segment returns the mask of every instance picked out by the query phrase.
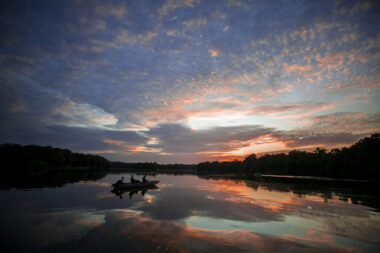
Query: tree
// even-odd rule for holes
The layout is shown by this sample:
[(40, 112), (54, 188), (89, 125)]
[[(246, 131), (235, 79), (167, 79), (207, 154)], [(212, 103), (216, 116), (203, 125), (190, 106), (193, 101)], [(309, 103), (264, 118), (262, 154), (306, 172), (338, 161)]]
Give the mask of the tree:
[(248, 170), (246, 171), (253, 172), (257, 171), (258, 167), (257, 169), (257, 158), (256, 153), (255, 155), (254, 153), (250, 155), (245, 158), (243, 163), (245, 168)]

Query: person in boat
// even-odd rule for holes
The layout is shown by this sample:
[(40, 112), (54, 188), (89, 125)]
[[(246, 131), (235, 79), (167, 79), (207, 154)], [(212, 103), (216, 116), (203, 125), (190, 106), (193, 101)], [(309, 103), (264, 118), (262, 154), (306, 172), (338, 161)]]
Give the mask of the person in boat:
[(130, 181), (131, 179), (131, 183), (140, 183), (140, 181), (139, 180), (135, 180), (134, 177), (134, 175), (132, 175)]
[(124, 183), (123, 179), (124, 181), (124, 177), (123, 177), (117, 181), (116, 184), (117, 185), (123, 184)]
[(143, 181), (144, 183), (149, 181), (146, 179), (146, 175), (144, 175), (142, 179), (142, 183)]

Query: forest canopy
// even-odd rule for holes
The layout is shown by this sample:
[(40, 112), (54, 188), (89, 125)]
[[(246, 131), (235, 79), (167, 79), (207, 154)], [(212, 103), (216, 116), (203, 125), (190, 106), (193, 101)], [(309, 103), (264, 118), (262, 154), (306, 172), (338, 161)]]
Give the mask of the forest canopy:
[(49, 146), (45, 147), (33, 145), (23, 146), (16, 144), (2, 144), (0, 147), (0, 155), (3, 166), (5, 163), (5, 168), (9, 169), (41, 171), (49, 169), (82, 169), (86, 168), (97, 169), (109, 169), (109, 161), (102, 157), (97, 155), (74, 153), (66, 149), (54, 148)]
[(208, 172), (213, 171), (217, 172), (230, 171), (238, 171), (250, 173), (254, 173), (259, 172), (265, 174), (290, 175), (330, 177), (337, 178), (377, 179), (380, 175), (380, 134), (376, 133), (359, 141), (355, 144), (349, 147), (345, 147), (341, 149), (333, 149), (329, 152), (323, 148), (316, 148), (313, 152), (309, 152), (296, 150), (291, 151), (287, 154), (283, 153), (275, 154), (267, 154), (258, 158), (255, 153), (246, 157), (243, 161), (221, 162), (207, 162), (199, 163), (197, 167), (199, 172)]
[(221, 173), (225, 172), (232, 173), (242, 173), (253, 174), (259, 172), (265, 174), (309, 176), (340, 178), (369, 179), (378, 179), (380, 175), (380, 134), (377, 133), (360, 140), (352, 146), (339, 149), (333, 149), (329, 151), (323, 148), (317, 148), (312, 152), (293, 150), (288, 153), (268, 154), (258, 157), (254, 154), (250, 154), (242, 161), (225, 161), (203, 162), (196, 165), (176, 164), (172, 164), (162, 165), (155, 162), (137, 163), (110, 162), (101, 156), (85, 154), (74, 153), (69, 150), (56, 148), (36, 146), (35, 145), (23, 146), (15, 144), (6, 144), (0, 145), (0, 156), (7, 169), (25, 170), (29, 172), (42, 171), (53, 168), (72, 170), (83, 168), (94, 170), (108, 169), (110, 167), (121, 169), (131, 169), (145, 171), (196, 171), (199, 173)]

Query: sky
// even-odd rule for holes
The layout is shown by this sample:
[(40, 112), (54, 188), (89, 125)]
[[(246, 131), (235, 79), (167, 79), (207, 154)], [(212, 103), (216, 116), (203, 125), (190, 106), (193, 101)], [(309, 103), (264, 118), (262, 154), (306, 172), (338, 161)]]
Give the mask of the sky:
[(196, 163), (205, 161), (242, 159), (253, 152), (259, 155), (294, 150), (312, 150), (319, 146), (328, 149), (351, 145), (360, 139), (380, 131), (380, 5), (378, 1), (288, 1), (196, 0), (80, 1), (28, 1), (10, 0), (0, 2), (0, 143), (30, 144), (65, 148), (78, 152), (102, 155), (111, 161), (175, 163)]

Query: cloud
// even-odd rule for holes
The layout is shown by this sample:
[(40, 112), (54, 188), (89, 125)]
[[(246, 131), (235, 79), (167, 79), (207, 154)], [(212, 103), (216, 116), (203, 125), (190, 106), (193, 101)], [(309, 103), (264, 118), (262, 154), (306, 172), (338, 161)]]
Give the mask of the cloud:
[(300, 148), (308, 146), (317, 146), (332, 147), (336, 146), (340, 147), (344, 145), (350, 145), (356, 142), (360, 139), (373, 133), (380, 131), (380, 118), (378, 114), (348, 113), (337, 113), (333, 114), (311, 117), (305, 126), (294, 130), (286, 131), (279, 131), (273, 134), (274, 137), (284, 142), (287, 147), (294, 148)]
[(373, 114), (349, 112), (342, 113), (335, 113), (331, 114), (312, 117), (310, 121), (310, 128), (314, 129), (317, 131), (323, 130), (326, 131), (328, 130), (333, 131), (344, 131), (354, 133), (367, 133), (375, 132), (380, 130), (380, 113)]
[(20, 130), (17, 129), (7, 138), (2, 139), (11, 139), (6, 142), (12, 142), (24, 144), (28, 144), (49, 145), (59, 147), (69, 148), (75, 151), (86, 150), (97, 150), (112, 149), (119, 153), (121, 149), (115, 149), (115, 146), (104, 141), (108, 139), (112, 140), (114, 139), (124, 143), (128, 143), (135, 146), (143, 144), (149, 139), (133, 131), (127, 131), (107, 130), (91, 128), (56, 126), (47, 126), (42, 129), (31, 129), (32, 134), (28, 133), (16, 132)]
[[(133, 152), (131, 153), (138, 152), (147, 152), (160, 153), (161, 151), (161, 149), (155, 148), (151, 148), (141, 145), (128, 145), (128, 143), (123, 141), (118, 140), (106, 139), (103, 141), (108, 144), (115, 145), (118, 147), (121, 147), (123, 150), (123, 152)], [(149, 142), (148, 143), (149, 145)]]
[(193, 130), (185, 126), (177, 124), (160, 124), (150, 129), (145, 133), (149, 136), (156, 138), (159, 144), (153, 145), (151, 146), (162, 148), (163, 152), (172, 153), (194, 153), (206, 151), (210, 153), (214, 152), (229, 151), (236, 149), (235, 142), (241, 142), (238, 146), (239, 149), (241, 145), (245, 145), (244, 142), (272, 132), (273, 129), (260, 126), (250, 126), (228, 127), (218, 127), (202, 130)]
[(359, 12), (368, 10), (373, 4), (373, 2), (369, 1), (361, 1), (357, 3), (352, 7), (344, 7), (340, 8), (340, 14), (345, 15), (353, 15)]
[(288, 65), (285, 61), (284, 66), (285, 70), (290, 71), (308, 71), (313, 69), (313, 66), (311, 65)]
[(122, 19), (128, 12), (128, 11), (125, 5), (116, 5), (108, 3), (100, 2), (96, 4), (95, 9), (95, 13), (99, 15), (109, 15), (114, 17), (118, 19)]
[(299, 131), (295, 130), (290, 132), (286, 132), (282, 134), (277, 133), (273, 136), (285, 143), (286, 147), (296, 149), (304, 149), (308, 146), (316, 147), (319, 146), (326, 147), (337, 146), (341, 146), (345, 144), (351, 144), (355, 142), (364, 137), (363, 135), (357, 135), (350, 133), (341, 132), (335, 133), (327, 132), (318, 133), (314, 133), (310, 131)]
[(99, 32), (105, 32), (106, 28), (107, 28), (107, 24), (106, 20), (99, 18), (88, 18), (85, 16), (83, 16), (78, 18), (78, 22), (76, 23), (69, 23), (68, 22), (67, 27), (70, 32), (76, 33), (82, 35), (87, 35), (95, 34)]
[(314, 113), (319, 111), (328, 110), (334, 108), (335, 104), (321, 102), (317, 103), (308, 101), (309, 102), (304, 102), (293, 104), (286, 104), (282, 105), (280, 104), (264, 105), (260, 105), (252, 108), (249, 113), (252, 114), (261, 114), (265, 115), (272, 114), (280, 114), (275, 117), (284, 118), (298, 118), (313, 114)]
[[(92, 127), (105, 127), (117, 124), (117, 118), (113, 115), (104, 111), (103, 109), (87, 104), (81, 104), (70, 101), (54, 109), (54, 114), (52, 117), (45, 120), (46, 124), (59, 125), (73, 126)], [(58, 115), (63, 116), (59, 119), (54, 115)]]
[(216, 49), (209, 49), (208, 51), (212, 57), (218, 56), (219, 55), (219, 51)]
[(158, 33), (153, 31), (145, 31), (137, 34), (130, 31), (124, 28), (120, 28), (114, 32), (112, 39), (108, 40), (101, 39), (95, 38), (90, 39), (90, 43), (84, 44), (72, 44), (73, 48), (82, 51), (87, 51), (97, 53), (101, 53), (105, 50), (114, 49), (119, 49), (126, 45), (135, 45), (137, 44), (142, 45), (146, 45), (150, 43), (154, 38), (158, 36)]
[(238, 0), (229, 0), (227, 4), (230, 8), (230, 6), (238, 7), (249, 8), (249, 6), (247, 2), (246, 1)]
[(197, 18), (191, 19), (183, 21), (182, 23), (185, 27), (187, 29), (191, 29), (198, 28), (200, 27), (208, 24), (208, 22), (207, 18), (203, 17), (199, 17)]
[(21, 63), (24, 64), (34, 64), (36, 63), (36, 59), (33, 58), (20, 55), (2, 54), (0, 54), (0, 62), (12, 61), (16, 61)]
[(188, 7), (193, 8), (199, 3), (199, 0), (165, 0), (167, 1), (163, 3), (157, 11), (158, 17), (159, 21), (160, 20), (165, 17), (172, 11), (178, 8), (184, 7)]
[[(27, 85), (20, 81), (7, 84), (8, 88), (1, 94), (4, 98), (4, 102), (11, 100), (11, 106), (3, 104), (3, 118), (10, 123), (14, 123), (18, 122), (22, 119), (25, 125), (35, 123), (39, 124), (54, 125), (76, 126), (89, 127), (105, 127), (115, 125), (118, 121), (114, 114), (108, 113), (101, 108), (87, 103), (76, 103), (59, 90), (43, 86), (28, 79), (29, 83)], [(12, 99), (5, 97), (12, 95)]]

